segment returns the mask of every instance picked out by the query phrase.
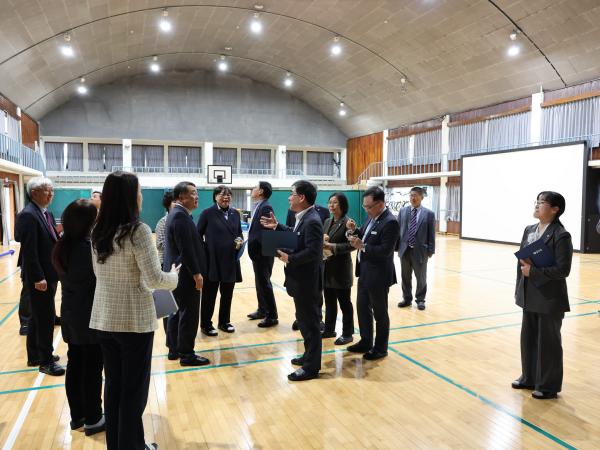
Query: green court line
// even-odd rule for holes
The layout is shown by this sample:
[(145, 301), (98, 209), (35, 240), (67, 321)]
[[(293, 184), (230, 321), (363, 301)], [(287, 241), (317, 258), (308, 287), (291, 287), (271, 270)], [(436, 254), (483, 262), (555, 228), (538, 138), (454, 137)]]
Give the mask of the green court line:
[(513, 413), (504, 406), (499, 404), (476, 392), (454, 381), (448, 377), (436, 371), (430, 367), (391, 347), (388, 347), (390, 351), (398, 355), (413, 364), (425, 370), (438, 378), (468, 394), (471, 396), (480, 400), (485, 404), (504, 414), (509, 416), (531, 429), (565, 448), (572, 450), (576, 450), (576, 448), (554, 435), (546, 431), (540, 427)]
[(15, 304), (13, 308), (0, 320), (0, 326), (2, 326), (14, 312), (18, 309), (19, 305), (20, 304)]
[(12, 394), (31, 391), (46, 390), (66, 386), (63, 384), (56, 384), (54, 385), (48, 385), (35, 387), (14, 389), (12, 390), (0, 391), (0, 395), (3, 395)]
[(0, 280), (0, 284), (6, 281), (12, 277), (13, 276), (20, 271), (20, 268), (17, 269), (17, 270), (1, 279)]

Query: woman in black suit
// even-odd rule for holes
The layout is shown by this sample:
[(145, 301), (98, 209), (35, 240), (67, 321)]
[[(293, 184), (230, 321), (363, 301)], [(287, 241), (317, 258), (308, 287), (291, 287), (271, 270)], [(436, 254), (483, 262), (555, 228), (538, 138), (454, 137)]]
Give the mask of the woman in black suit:
[(63, 234), (55, 246), (52, 257), (52, 261), (61, 281), (62, 291), (61, 314), (61, 328), (63, 340), (68, 344), (68, 359), (65, 384), (67, 397), (71, 413), (71, 429), (75, 430), (83, 427), (86, 435), (92, 435), (105, 429), (105, 420), (102, 412), (101, 397), (103, 360), (100, 346), (93, 331), (89, 327), (96, 282), (93, 270), (90, 237), (91, 230), (97, 215), (97, 207), (89, 200), (81, 199), (68, 204), (62, 215)]
[(337, 316), (337, 306), (338, 300), (343, 316), (343, 328), (342, 335), (335, 341), (335, 345), (343, 345), (353, 341), (353, 309), (351, 301), (351, 289), (353, 282), (352, 262), (350, 254), (354, 249), (350, 244), (346, 236), (346, 227), (348, 207), (348, 201), (345, 195), (341, 193), (334, 193), (329, 198), (328, 207), (332, 216), (325, 221), (324, 228), (325, 236), (324, 251), (327, 258), (325, 262), (324, 295), (326, 307), (325, 320), (325, 328), (322, 334), (323, 338), (336, 337), (335, 327)]
[(242, 282), (240, 263), (237, 257), (237, 253), (243, 242), (243, 237), (239, 212), (230, 206), (231, 202), (232, 192), (230, 188), (220, 185), (215, 188), (213, 194), (214, 205), (202, 211), (197, 226), (206, 254), (208, 265), (208, 274), (204, 278), (201, 306), (201, 332), (208, 336), (216, 336), (217, 332), (212, 323), (217, 293), (219, 290), (221, 295), (219, 311), (218, 328), (226, 333), (232, 333), (236, 330), (230, 322), (231, 304), (235, 282)]
[(525, 228), (521, 244), (521, 249), (538, 240), (542, 240), (554, 256), (555, 263), (552, 267), (539, 268), (531, 265), (529, 261), (519, 260), (515, 296), (517, 305), (523, 308), (523, 314), (521, 334), (521, 351), (522, 375), (511, 384), (514, 389), (534, 389), (532, 396), (537, 399), (549, 399), (557, 397), (557, 393), (561, 391), (563, 374), (563, 356), (560, 331), (565, 312), (570, 311), (566, 280), (570, 272), (573, 250), (571, 236), (565, 229), (559, 219), (565, 209), (565, 200), (563, 196), (555, 192), (546, 191), (539, 194), (535, 203), (534, 217), (538, 219), (538, 223)]

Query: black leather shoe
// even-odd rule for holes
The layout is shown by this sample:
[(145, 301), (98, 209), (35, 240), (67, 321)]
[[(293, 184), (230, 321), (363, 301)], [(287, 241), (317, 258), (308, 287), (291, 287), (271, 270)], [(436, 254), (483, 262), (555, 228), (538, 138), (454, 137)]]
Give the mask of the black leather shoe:
[(363, 355), (363, 358), (367, 360), (377, 360), (385, 357), (389, 354), (386, 352), (380, 352), (373, 349), (371, 349)]
[(185, 357), (181, 355), (180, 361), (180, 365), (183, 366), (202, 366), (210, 364), (210, 360), (206, 358), (198, 355), (186, 355)]
[(333, 338), (337, 336), (336, 332), (334, 331), (324, 331), (321, 333), (321, 337), (324, 339), (329, 338)]
[(179, 359), (179, 357), (180, 357), (178, 352), (170, 351), (169, 351), (167, 356), (169, 361), (170, 360), (173, 361)]
[(293, 324), (292, 325), (292, 330), (297, 331), (299, 330), (299, 328), (297, 320), (294, 320)]
[(233, 333), (235, 332), (235, 328), (234, 327), (231, 323), (226, 323), (228, 324), (222, 324), (218, 325), (218, 328), (223, 331), (229, 333)]
[(86, 436), (91, 436), (100, 432), (105, 431), (106, 427), (106, 423), (104, 415), (103, 414), (101, 418), (96, 424), (90, 425), (84, 425), (84, 431)]
[(302, 357), (292, 358), (291, 363), (292, 365), (301, 366), (304, 364), (304, 357)]
[(321, 321), (320, 324), (320, 332), (323, 333), (325, 329), (325, 325), (323, 321)]
[[(37, 361), (28, 361), (27, 364), (30, 367), (38, 366), (40, 365), (40, 361), (36, 360)], [(58, 355), (53, 355), (52, 360), (52, 362), (58, 362), (60, 358)]]
[(60, 326), (61, 324), (61, 317), (57, 316), (55, 316), (54, 325), (55, 326)]
[(22, 336), (27, 336), (28, 334), (29, 327), (26, 325), (24, 325), (20, 327), (19, 331), (19, 335)]
[(265, 318), (265, 319), (258, 323), (258, 327), (263, 328), (267, 328), (272, 327), (278, 325), (278, 319)]
[(412, 301), (402, 300), (404, 301), (402, 301), (398, 303), (398, 307), (401, 308), (408, 307), (412, 305)]
[(521, 383), (520, 379), (517, 379), (511, 383), (511, 387), (514, 389), (526, 389), (533, 390), (534, 388), (534, 386), (526, 385)]
[(208, 327), (201, 327), (201, 331), (204, 335), (213, 337), (218, 335), (218, 333), (216, 329), (212, 326)]
[(555, 392), (545, 392), (534, 390), (532, 393), (532, 397), (536, 399), (556, 399), (557, 397), (557, 393)]
[(157, 443), (145, 443), (145, 449), (143, 450), (158, 450), (158, 448), (159, 448)]
[(50, 363), (39, 367), (39, 372), (44, 373), (51, 376), (61, 376), (65, 374), (65, 370), (62, 366), (58, 365), (55, 361)]
[(74, 420), (76, 421), (72, 420), (70, 422), (70, 426), (71, 430), (76, 430), (84, 426), (85, 422), (85, 418), (80, 418), (82, 419)]
[(316, 372), (308, 372), (302, 368), (300, 368), (288, 375), (288, 379), (291, 381), (303, 381), (313, 379), (318, 377), (320, 373)]
[(365, 353), (371, 350), (371, 346), (367, 345), (361, 341), (357, 343), (349, 346), (347, 348), (348, 351), (358, 353)]
[(251, 320), (264, 319), (266, 316), (266, 314), (257, 310), (247, 315), (247, 317)]
[(334, 343), (336, 345), (344, 345), (349, 343), (353, 341), (353, 337), (351, 335), (349, 336), (340, 336), (339, 339), (338, 337)]
[(418, 310), (425, 310), (425, 303), (423, 302), (417, 302), (417, 306)]

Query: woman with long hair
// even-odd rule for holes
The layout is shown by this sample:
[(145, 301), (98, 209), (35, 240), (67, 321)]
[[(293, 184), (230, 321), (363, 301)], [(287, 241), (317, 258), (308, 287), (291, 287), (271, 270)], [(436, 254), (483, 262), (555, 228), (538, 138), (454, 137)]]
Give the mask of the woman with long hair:
[(61, 328), (63, 340), (68, 344), (68, 360), (66, 371), (65, 387), (71, 414), (71, 429), (75, 430), (83, 427), (86, 435), (92, 435), (105, 430), (105, 421), (102, 411), (101, 398), (103, 361), (101, 349), (94, 331), (90, 330), (89, 325), (96, 282), (92, 264), (90, 233), (98, 211), (90, 200), (81, 199), (68, 204), (62, 215), (63, 234), (55, 245), (52, 256), (53, 265), (57, 272), (62, 285), (61, 319)]
[(136, 450), (157, 448), (156, 444), (145, 444), (142, 417), (148, 397), (153, 339), (157, 324), (156, 314), (151, 289), (175, 289), (178, 278), (178, 268), (172, 267), (170, 273), (162, 272), (150, 228), (139, 220), (142, 198), (138, 177), (131, 173), (118, 171), (108, 175), (103, 186), (101, 207), (96, 224), (92, 232), (93, 264), (97, 280), (90, 323), (90, 327), (97, 330), (104, 358), (105, 382), (104, 398), (106, 422), (106, 442), (109, 450)]

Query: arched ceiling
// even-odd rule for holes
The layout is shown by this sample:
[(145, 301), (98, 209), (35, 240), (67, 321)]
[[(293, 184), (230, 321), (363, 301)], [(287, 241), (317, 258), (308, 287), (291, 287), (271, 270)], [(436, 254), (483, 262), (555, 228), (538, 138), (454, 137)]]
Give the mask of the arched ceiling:
[[(230, 72), (282, 88), (286, 70), (294, 74), (293, 94), (319, 110), (350, 137), (454, 112), (529, 95), (540, 88), (553, 89), (600, 76), (600, 3), (596, 0), (231, 0), (196, 1), (174, 0), (0, 0), (0, 91), (38, 120), (74, 95), (79, 77), (84, 76), (92, 96), (94, 86), (148, 70), (153, 55), (157, 55), (166, 84), (169, 70), (213, 69), (220, 54), (229, 55)], [(248, 30), (257, 3), (264, 6), (259, 18), (264, 28), (259, 36)], [(520, 31), (517, 40), (522, 52), (516, 57), (508, 57), (509, 35), (514, 28)], [(76, 56), (67, 59), (60, 53), (64, 33), (69, 31)], [(160, 31), (158, 24), (165, 6), (174, 29), (168, 33)], [(335, 36), (339, 35), (343, 54), (333, 58), (329, 50)], [(348, 116), (338, 116), (339, 102), (347, 104)]]

